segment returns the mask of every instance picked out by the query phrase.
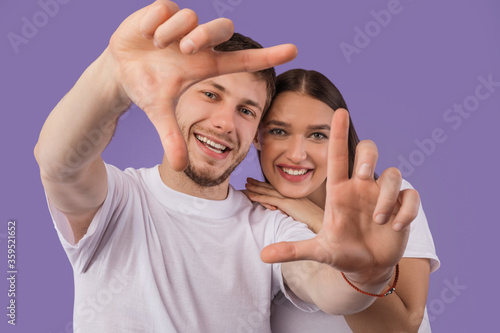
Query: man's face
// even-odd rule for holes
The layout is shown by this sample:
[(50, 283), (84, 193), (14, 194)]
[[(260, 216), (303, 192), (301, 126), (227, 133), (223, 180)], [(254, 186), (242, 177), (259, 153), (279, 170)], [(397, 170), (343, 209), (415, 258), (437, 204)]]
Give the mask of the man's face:
[(266, 99), (266, 86), (264, 81), (257, 78), (253, 73), (236, 73), (208, 79), (191, 86), (180, 98), (176, 110), (177, 119), (188, 148), (189, 158), (189, 164), (184, 173), (197, 184), (205, 187), (216, 186), (226, 181), (231, 173), (245, 157), (248, 152), (261, 118)]

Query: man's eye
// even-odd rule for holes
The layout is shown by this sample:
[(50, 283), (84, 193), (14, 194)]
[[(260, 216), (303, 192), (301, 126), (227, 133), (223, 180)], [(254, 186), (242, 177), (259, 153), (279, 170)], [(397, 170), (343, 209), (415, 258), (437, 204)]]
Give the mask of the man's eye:
[(274, 135), (280, 136), (284, 136), (286, 133), (283, 129), (275, 128), (273, 130), (272, 128), (269, 132)]
[(255, 114), (250, 110), (245, 108), (241, 108), (240, 110), (242, 114), (243, 112), (243, 114), (248, 116), (252, 116)]

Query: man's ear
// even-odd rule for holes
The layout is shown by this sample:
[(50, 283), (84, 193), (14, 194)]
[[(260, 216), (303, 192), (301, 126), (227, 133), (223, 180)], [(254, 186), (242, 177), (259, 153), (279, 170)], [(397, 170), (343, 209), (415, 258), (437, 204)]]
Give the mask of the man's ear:
[(255, 136), (253, 140), (253, 145), (254, 145), (256, 149), (260, 151), (261, 149), (261, 147), (258, 136), (259, 136), (259, 135), (258, 131), (255, 135)]

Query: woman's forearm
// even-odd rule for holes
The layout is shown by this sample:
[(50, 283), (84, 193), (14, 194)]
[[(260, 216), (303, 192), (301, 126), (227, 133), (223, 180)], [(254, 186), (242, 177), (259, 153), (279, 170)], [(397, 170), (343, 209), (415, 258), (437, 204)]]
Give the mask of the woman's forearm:
[(358, 313), (344, 316), (353, 333), (362, 332), (417, 332), (421, 324), (424, 314), (428, 288), (430, 267), (428, 259), (420, 258), (403, 258), (400, 263), (400, 278), (396, 288), (396, 292), (386, 297), (378, 299), (368, 308)]

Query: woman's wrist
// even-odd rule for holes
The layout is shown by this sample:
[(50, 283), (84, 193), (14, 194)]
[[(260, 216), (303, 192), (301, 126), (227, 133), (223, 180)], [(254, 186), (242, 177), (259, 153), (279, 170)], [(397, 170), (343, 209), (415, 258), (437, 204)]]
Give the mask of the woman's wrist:
[(399, 278), (399, 263), (395, 265), (394, 273), (394, 277), (389, 278), (389, 281), (392, 280), (390, 287), (386, 288), (382, 292), (378, 293), (375, 293), (363, 290), (354, 284), (348, 279), (345, 273), (341, 273), (344, 279), (347, 283), (350, 286), (355, 290), (360, 293), (373, 297), (379, 297), (379, 298), (388, 296), (394, 292)]

